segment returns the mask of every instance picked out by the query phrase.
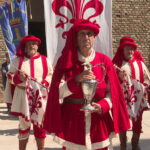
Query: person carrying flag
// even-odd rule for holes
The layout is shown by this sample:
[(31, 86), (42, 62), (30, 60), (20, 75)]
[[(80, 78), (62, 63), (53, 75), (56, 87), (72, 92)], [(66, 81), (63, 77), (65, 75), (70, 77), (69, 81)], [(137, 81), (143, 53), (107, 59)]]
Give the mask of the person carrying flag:
[[(21, 40), (18, 51), (17, 52), (17, 58), (15, 58), (10, 67), (10, 69), (7, 74), (7, 79), (8, 77), (9, 82), (7, 82), (5, 93), (5, 97), (4, 98), (6, 103), (10, 103), (11, 105), (11, 114), (19, 116), (19, 150), (25, 150), (28, 139), (29, 138), (31, 123), (33, 123), (34, 136), (35, 136), (38, 148), (38, 150), (44, 150), (44, 142), (46, 135), (46, 130), (44, 130), (42, 126), (42, 122), (45, 110), (46, 103), (47, 99), (44, 98), (46, 98), (45, 93), (42, 93), (41, 89), (37, 89), (35, 96), (33, 92), (34, 88), (30, 88), (30, 82), (28, 85), (27, 82), (30, 79), (34, 80), (34, 83), (40, 84), (45, 90), (50, 86), (52, 74), (53, 74), (53, 70), (52, 66), (46, 57), (42, 55), (38, 52), (38, 48), (41, 42), (42, 41), (38, 38), (32, 35), (27, 35)], [(41, 93), (44, 95), (39, 95), (39, 93)]]
[[(133, 134), (131, 142), (132, 142), (132, 150), (140, 150), (139, 143), (140, 135), (142, 131), (142, 119), (143, 111), (147, 108), (147, 104), (145, 100), (145, 95), (147, 92), (149, 96), (148, 100), (150, 104), (150, 74), (139, 51), (136, 50), (137, 46), (133, 39), (130, 37), (126, 36), (120, 39), (120, 44), (116, 53), (113, 59), (113, 63), (117, 66), (117, 71), (124, 94), (126, 101), (129, 115), (132, 121), (132, 126)], [(119, 135), (120, 141), (120, 150), (125, 150), (127, 149), (126, 144), (127, 140), (126, 131), (125, 132), (121, 132)]]

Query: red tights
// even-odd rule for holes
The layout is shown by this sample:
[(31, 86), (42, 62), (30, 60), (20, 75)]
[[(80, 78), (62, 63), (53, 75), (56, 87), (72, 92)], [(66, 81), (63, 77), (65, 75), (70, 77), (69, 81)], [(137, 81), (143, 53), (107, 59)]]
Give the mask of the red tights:
[(132, 120), (132, 128), (133, 132), (137, 133), (141, 133), (142, 131), (142, 119), (143, 111), (139, 117), (138, 117), (136, 121), (133, 119)]

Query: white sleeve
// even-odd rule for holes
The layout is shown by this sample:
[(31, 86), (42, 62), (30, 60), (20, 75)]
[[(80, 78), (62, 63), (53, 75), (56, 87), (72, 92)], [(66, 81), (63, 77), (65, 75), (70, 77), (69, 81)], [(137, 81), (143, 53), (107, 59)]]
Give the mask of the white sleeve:
[(65, 80), (61, 80), (61, 82), (59, 86), (59, 98), (62, 99), (72, 94), (72, 93), (69, 89), (67, 85), (67, 82)]
[(49, 86), (50, 86), (53, 73), (53, 68), (49, 60), (47, 58), (47, 61), (48, 73), (45, 79), (49, 84)]
[(148, 69), (144, 63), (142, 62), (143, 71), (144, 77), (144, 83), (146, 83), (150, 85), (150, 73)]
[(107, 84), (106, 93), (106, 97), (104, 99), (106, 100), (110, 107), (111, 110), (112, 106), (112, 102), (111, 93), (110, 85), (110, 81), (108, 80)]

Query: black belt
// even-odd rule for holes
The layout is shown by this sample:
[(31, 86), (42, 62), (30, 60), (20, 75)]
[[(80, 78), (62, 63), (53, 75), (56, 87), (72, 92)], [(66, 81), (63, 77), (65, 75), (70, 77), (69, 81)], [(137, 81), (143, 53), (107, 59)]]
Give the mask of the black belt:
[[(83, 105), (87, 102), (86, 101), (85, 99), (74, 98), (69, 97), (65, 98), (63, 102), (65, 103), (78, 104)], [(92, 102), (98, 102), (99, 100), (99, 98), (93, 98)]]

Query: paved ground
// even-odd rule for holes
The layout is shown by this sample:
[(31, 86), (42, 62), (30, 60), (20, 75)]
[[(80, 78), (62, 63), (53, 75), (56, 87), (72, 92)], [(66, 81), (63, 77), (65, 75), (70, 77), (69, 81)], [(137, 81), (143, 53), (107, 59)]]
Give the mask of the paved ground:
[[(18, 129), (17, 131), (18, 123), (18, 118), (10, 116), (6, 113), (6, 106), (4, 103), (0, 103), (0, 150), (18, 150), (18, 142), (17, 137)], [(142, 150), (150, 150), (150, 111), (146, 111), (145, 113), (144, 111), (143, 125), (143, 129), (144, 133), (142, 133), (140, 143)], [(61, 146), (58, 145), (51, 141), (53, 140), (49, 134), (46, 139), (46, 141), (45, 150), (61, 150)], [(31, 134), (27, 148), (27, 150), (36, 150), (36, 143), (33, 134), (32, 130), (31, 133)], [(119, 150), (119, 143), (118, 138), (114, 138), (113, 140), (113, 144), (114, 150)], [(132, 131), (128, 131), (128, 150), (131, 150), (130, 140), (131, 140)]]

